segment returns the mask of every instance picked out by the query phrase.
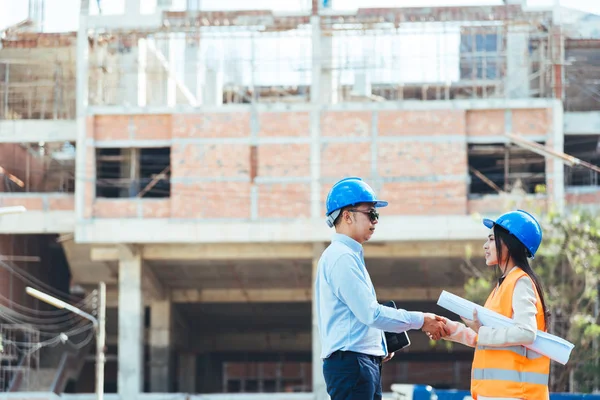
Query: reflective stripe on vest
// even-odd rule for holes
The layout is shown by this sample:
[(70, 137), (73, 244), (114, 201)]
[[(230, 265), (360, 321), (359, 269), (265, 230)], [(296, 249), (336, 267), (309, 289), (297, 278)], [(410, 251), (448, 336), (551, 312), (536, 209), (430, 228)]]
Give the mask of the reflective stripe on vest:
[(549, 374), (544, 374), (532, 372), (521, 372), (513, 370), (508, 370), (487, 368), (485, 369), (473, 369), (472, 373), (473, 379), (485, 381), (487, 380), (504, 381), (508, 381), (520, 383), (528, 383), (533, 384), (548, 385), (549, 379)]
[(477, 350), (505, 350), (513, 352), (517, 354), (525, 357), (530, 360), (534, 360), (544, 356), (540, 354), (523, 346), (511, 346), (503, 347), (481, 346), (477, 345)]

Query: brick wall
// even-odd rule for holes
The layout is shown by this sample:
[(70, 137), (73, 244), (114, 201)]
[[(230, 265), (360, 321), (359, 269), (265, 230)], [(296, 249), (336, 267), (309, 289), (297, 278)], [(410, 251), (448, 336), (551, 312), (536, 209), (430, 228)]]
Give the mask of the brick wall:
[(132, 146), (171, 146), (172, 195), (167, 199), (95, 199), (93, 184), (95, 178), (93, 146), (87, 153), (86, 181), (92, 182), (85, 192), (86, 216), (101, 218), (302, 218), (310, 216), (311, 163), (318, 163), (321, 176), (321, 197), (323, 201), (332, 183), (343, 177), (351, 175), (364, 177), (384, 197), (391, 202), (385, 214), (424, 215), (465, 214), (486, 205), (468, 202), (467, 141), (478, 136), (481, 140), (500, 140), (507, 126), (514, 132), (534, 137), (551, 137), (552, 115), (550, 109), (523, 109), (519, 110), (430, 110), (322, 111), (320, 117), (320, 160), (311, 161), (310, 113), (302, 111), (262, 112), (253, 115), (250, 111), (163, 115), (107, 115), (91, 117), (88, 126), (88, 136), (108, 147), (112, 141), (121, 146), (125, 142)]
[(569, 205), (591, 205), (598, 206), (600, 203), (600, 187), (595, 190), (587, 190), (583, 191), (578, 188), (567, 189), (566, 198), (566, 203)]

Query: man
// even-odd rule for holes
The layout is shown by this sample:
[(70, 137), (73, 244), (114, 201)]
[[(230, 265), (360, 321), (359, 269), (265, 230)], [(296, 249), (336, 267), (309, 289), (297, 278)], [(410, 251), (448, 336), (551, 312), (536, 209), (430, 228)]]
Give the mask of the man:
[(371, 187), (359, 178), (346, 178), (336, 183), (329, 192), (326, 202), (327, 224), (336, 230), (331, 243), (320, 257), (315, 285), (318, 323), (322, 347), (321, 356), (324, 360), (323, 371), (328, 393), (332, 400), (346, 400), (355, 399), (366, 400), (382, 398), (381, 378), (381, 365), (393, 357), (394, 353), (388, 354), (384, 332), (402, 332), (412, 329), (421, 329), (436, 340), (446, 335), (444, 320), (429, 313), (413, 312), (387, 307), (378, 303), (373, 285), (365, 265), (362, 244), (370, 239), (380, 218), (375, 208), (387, 206), (387, 202), (377, 199)]

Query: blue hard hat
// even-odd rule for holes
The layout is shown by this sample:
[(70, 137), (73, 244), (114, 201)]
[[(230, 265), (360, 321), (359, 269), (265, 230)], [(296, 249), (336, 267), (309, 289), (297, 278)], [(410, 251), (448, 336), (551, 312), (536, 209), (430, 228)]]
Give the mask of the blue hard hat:
[(542, 228), (536, 219), (530, 214), (522, 210), (508, 212), (498, 217), (496, 221), (489, 219), (483, 219), (483, 223), (486, 227), (491, 228), (495, 225), (499, 225), (517, 238), (529, 251), (531, 258), (533, 258), (541, 243), (542, 239)]
[(384, 207), (388, 205), (388, 202), (377, 199), (373, 190), (368, 184), (358, 177), (349, 177), (341, 180), (334, 184), (329, 193), (326, 200), (326, 210), (327, 222), (330, 227), (333, 227), (333, 222), (339, 213), (334, 213), (338, 210), (347, 206), (365, 202), (374, 203), (374, 207)]

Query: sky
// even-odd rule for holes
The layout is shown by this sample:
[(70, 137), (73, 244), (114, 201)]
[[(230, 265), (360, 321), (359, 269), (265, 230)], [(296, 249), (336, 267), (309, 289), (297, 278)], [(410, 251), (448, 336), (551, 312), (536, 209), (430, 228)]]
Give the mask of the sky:
[[(502, 4), (502, 0), (332, 0), (332, 8), (339, 10), (351, 10), (363, 7), (432, 6), (450, 6), (492, 4)], [(233, 9), (271, 9), (279, 11), (292, 11), (307, 10), (310, 6), (311, 0), (198, 0), (202, 10)], [(80, 0), (45, 0), (46, 8), (46, 14), (44, 30), (48, 32), (73, 31), (77, 29), (78, 5)], [(26, 18), (29, 0), (0, 0), (0, 29), (7, 26), (18, 22)], [(561, 5), (594, 13), (600, 14), (600, 0), (560, 0)], [(124, 0), (102, 0), (104, 14), (120, 14), (124, 9)], [(528, 0), (528, 6), (533, 7), (551, 6), (556, 0)], [(151, 13), (155, 6), (157, 0), (142, 0), (142, 13)], [(186, 0), (173, 0), (173, 10), (181, 10), (185, 8)], [(96, 0), (91, 0), (91, 4), (95, 6)]]

